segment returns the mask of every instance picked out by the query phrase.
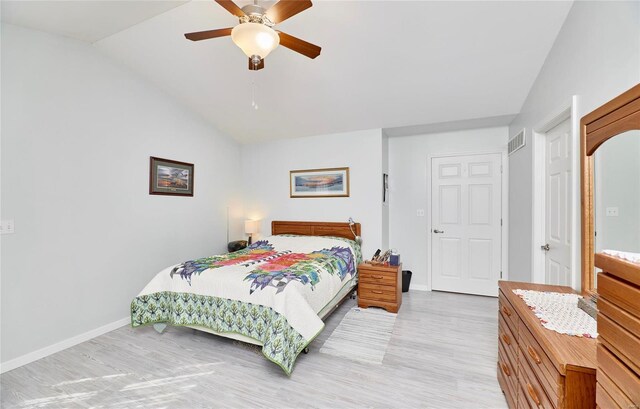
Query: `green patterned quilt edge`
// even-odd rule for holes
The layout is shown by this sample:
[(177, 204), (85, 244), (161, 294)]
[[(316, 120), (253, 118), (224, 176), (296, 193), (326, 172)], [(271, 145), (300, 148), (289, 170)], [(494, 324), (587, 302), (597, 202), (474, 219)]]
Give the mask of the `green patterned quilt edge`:
[[(262, 353), (265, 358), (279, 366), (290, 377), (294, 364), (300, 353), (321, 333), (325, 326), (324, 322), (316, 334), (306, 340), (290, 325), (284, 316), (269, 307), (240, 301), (211, 296), (206, 296), (188, 293), (179, 293), (168, 291), (164, 291), (136, 297), (131, 304), (131, 324), (132, 328), (151, 325), (158, 323), (167, 323), (173, 326), (185, 326), (196, 325), (208, 328), (219, 333), (232, 333), (242, 335), (262, 343)], [(211, 305), (223, 303), (233, 305), (244, 304), (247, 308), (255, 307), (262, 311), (269, 311), (275, 318), (271, 317), (270, 324), (278, 321), (286, 323), (287, 328), (304, 342), (296, 342), (297, 347), (286, 353), (270, 353), (269, 349), (271, 338), (267, 336), (267, 332), (262, 336), (253, 336), (251, 331), (242, 331), (224, 328), (220, 325), (229, 325), (228, 322), (222, 322), (216, 314), (215, 318), (217, 326), (210, 325), (192, 318), (178, 321), (174, 317), (173, 310), (165, 312), (165, 315), (153, 317), (154, 312), (140, 320), (136, 321), (135, 316), (148, 312), (149, 307), (144, 310), (134, 310), (136, 303), (149, 303), (149, 299), (169, 296), (174, 302), (178, 298), (184, 302), (185, 298), (190, 299), (197, 298), (201, 300), (212, 300)], [(272, 325), (265, 327), (265, 331), (272, 330)]]

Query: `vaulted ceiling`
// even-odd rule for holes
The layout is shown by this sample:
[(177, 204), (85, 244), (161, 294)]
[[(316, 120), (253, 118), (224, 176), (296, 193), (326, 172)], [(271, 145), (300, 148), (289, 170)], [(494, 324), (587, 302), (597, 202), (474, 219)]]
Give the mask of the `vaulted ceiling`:
[[(241, 142), (378, 128), (397, 130), (426, 129), (433, 124), (469, 122), (494, 118), (491, 123), (506, 124), (520, 109), (572, 4), (565, 1), (471, 2), (383, 1), (315, 1), (313, 7), (279, 25), (277, 29), (322, 46), (322, 54), (314, 61), (280, 46), (268, 56), (265, 70), (252, 72), (247, 69), (247, 59), (229, 37), (197, 42), (185, 41), (183, 33), (234, 26), (238, 20), (211, 0), (201, 1), (61, 1), (2, 1), (2, 21), (84, 40), (128, 66)], [(254, 94), (258, 109), (251, 107)], [(241, 7), (249, 2), (236, 1)]]

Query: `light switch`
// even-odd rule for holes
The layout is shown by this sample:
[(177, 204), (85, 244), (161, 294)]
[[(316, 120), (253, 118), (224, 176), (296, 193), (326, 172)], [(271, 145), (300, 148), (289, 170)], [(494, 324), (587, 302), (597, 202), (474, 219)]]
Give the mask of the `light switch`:
[(424, 217), (425, 214), (424, 209), (417, 209), (417, 216), (420, 217)]
[(0, 233), (3, 234), (13, 234), (14, 232), (14, 222), (13, 218), (8, 220), (2, 220), (0, 224)]
[(616, 217), (619, 215), (618, 212), (618, 207), (607, 207), (606, 210), (606, 216), (609, 217)]

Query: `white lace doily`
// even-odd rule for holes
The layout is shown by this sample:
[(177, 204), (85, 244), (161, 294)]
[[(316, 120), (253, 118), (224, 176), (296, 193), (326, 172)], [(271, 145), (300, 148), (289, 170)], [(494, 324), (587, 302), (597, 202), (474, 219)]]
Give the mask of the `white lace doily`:
[(562, 334), (581, 337), (592, 338), (598, 338), (596, 320), (577, 306), (578, 299), (583, 297), (576, 294), (566, 293), (545, 292), (517, 289), (512, 291), (524, 300), (527, 305), (540, 320), (542, 325), (546, 328)]

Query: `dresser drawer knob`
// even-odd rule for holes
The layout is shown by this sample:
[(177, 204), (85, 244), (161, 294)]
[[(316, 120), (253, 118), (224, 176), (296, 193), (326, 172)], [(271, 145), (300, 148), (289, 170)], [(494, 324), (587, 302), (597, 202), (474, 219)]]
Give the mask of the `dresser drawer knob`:
[(529, 345), (527, 348), (528, 353), (534, 361), (538, 364), (542, 363), (540, 358), (534, 349)]
[(507, 344), (507, 345), (511, 345), (511, 342), (509, 336), (503, 333), (499, 336), (502, 338), (503, 342)]
[(373, 275), (372, 278), (377, 279), (382, 279), (385, 277), (378, 275)]
[(511, 376), (509, 368), (504, 363), (500, 362), (500, 366), (503, 372), (506, 376)]
[(531, 398), (535, 403), (538, 407), (541, 404), (536, 392), (533, 386), (529, 383), (527, 383), (527, 389), (528, 393)]
[(377, 294), (383, 294), (383, 291), (379, 290), (371, 290), (372, 293)]
[(503, 313), (507, 315), (507, 316), (511, 316), (511, 313), (509, 309), (505, 306), (503, 306), (502, 309)]

